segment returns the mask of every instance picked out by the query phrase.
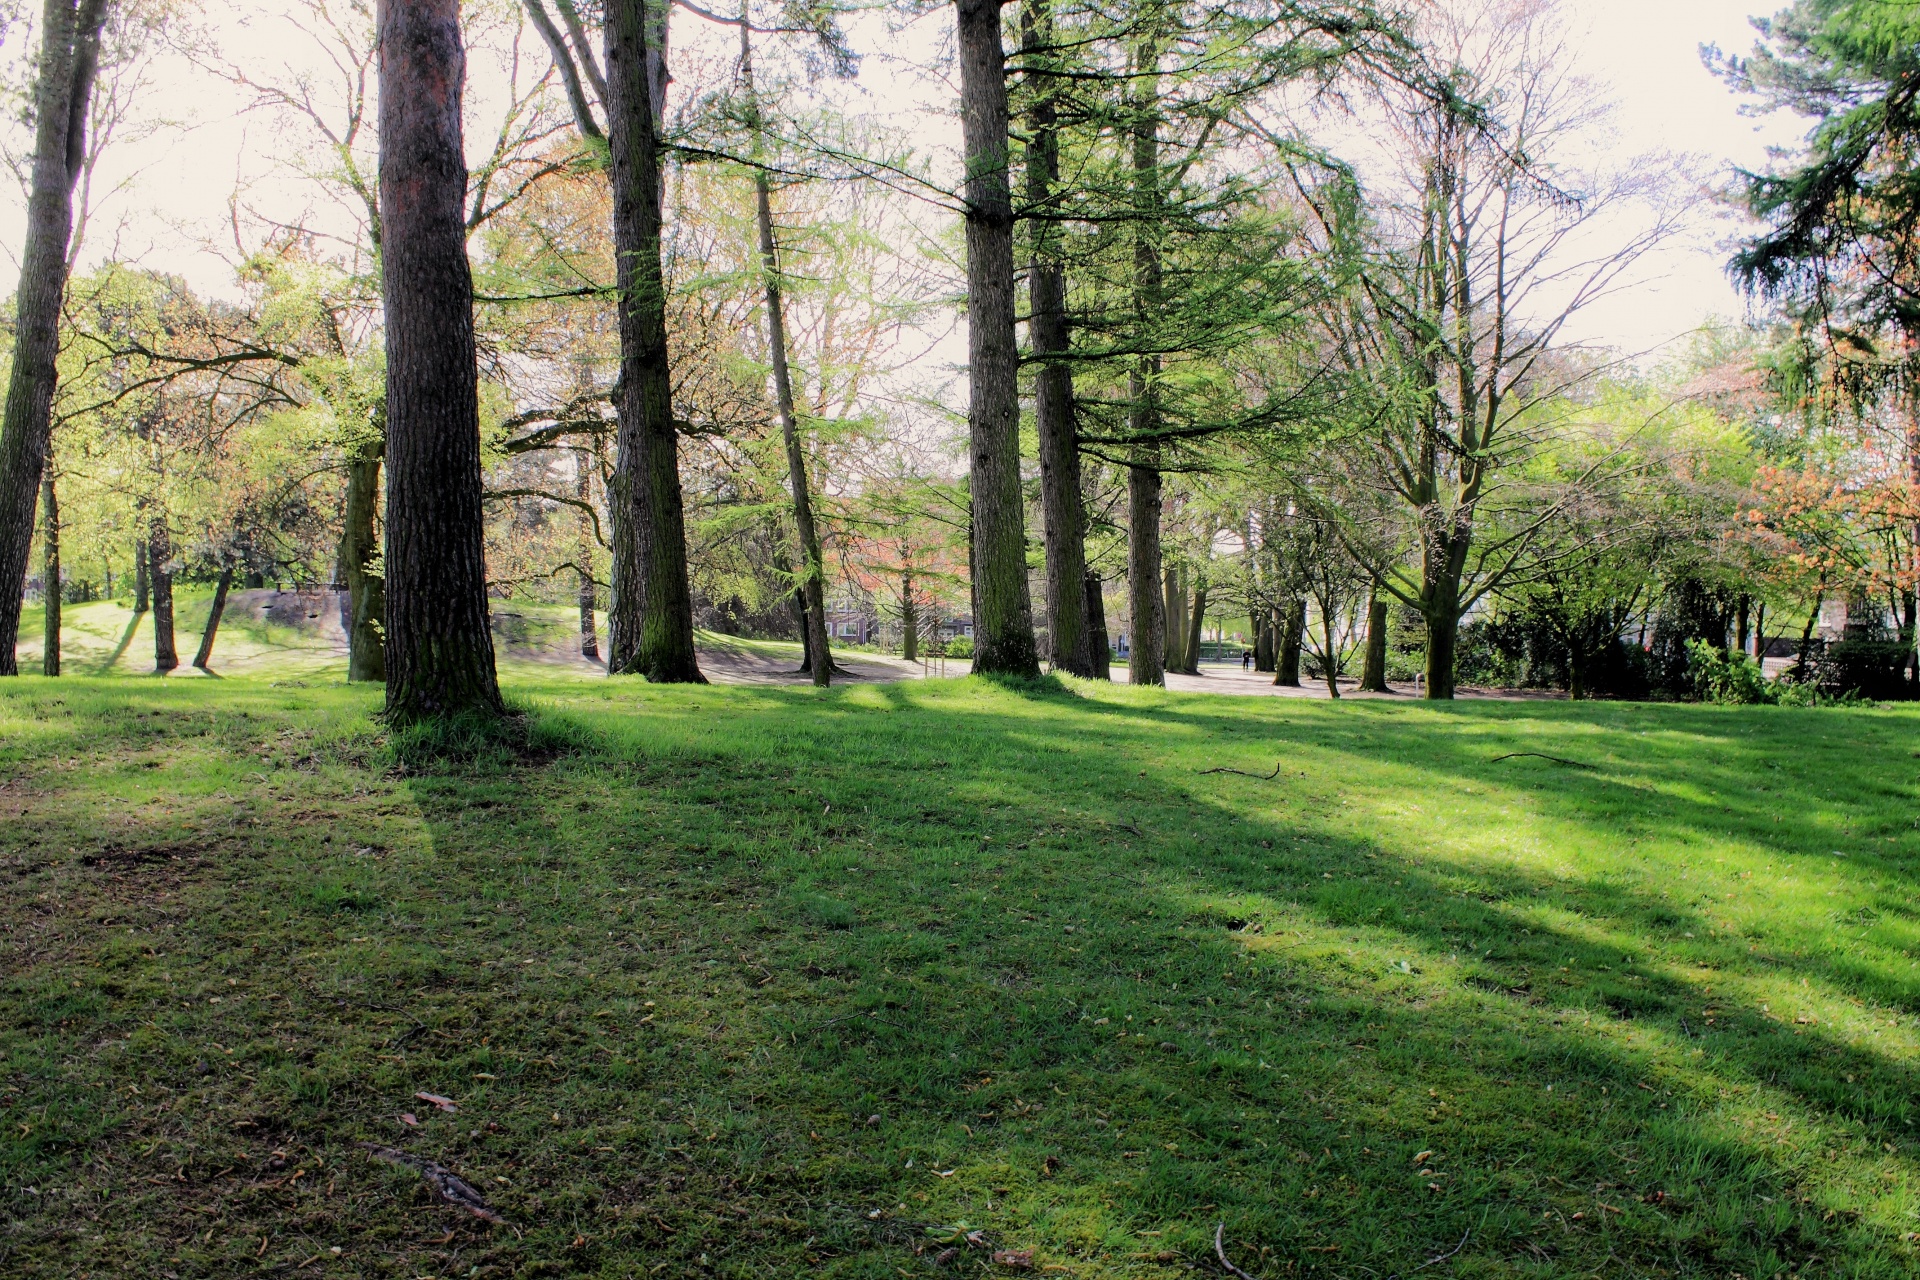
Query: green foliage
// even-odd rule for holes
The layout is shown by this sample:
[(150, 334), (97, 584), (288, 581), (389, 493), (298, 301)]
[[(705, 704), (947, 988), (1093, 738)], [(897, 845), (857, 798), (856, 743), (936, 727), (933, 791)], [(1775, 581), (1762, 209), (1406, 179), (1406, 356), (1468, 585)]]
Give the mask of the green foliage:
[(974, 653), (974, 646), (973, 637), (960, 635), (946, 641), (944, 647), (945, 656), (952, 658), (970, 660)]
[(1689, 670), (1696, 695), (1703, 701), (1736, 705), (1765, 705), (1779, 702), (1782, 689), (1767, 677), (1759, 665), (1745, 654), (1723, 648), (1704, 640), (1695, 639), (1686, 642)]

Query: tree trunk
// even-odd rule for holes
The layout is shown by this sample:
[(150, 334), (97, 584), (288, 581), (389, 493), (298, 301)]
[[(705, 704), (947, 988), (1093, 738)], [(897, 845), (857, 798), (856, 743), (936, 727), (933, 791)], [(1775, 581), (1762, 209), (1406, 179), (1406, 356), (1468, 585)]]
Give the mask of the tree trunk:
[(1015, 332), (1012, 207), (1008, 168), (1008, 102), (999, 0), (956, 0), (965, 166), (969, 355), (969, 452), (975, 641), (974, 672), (1037, 677), (1039, 672), (1025, 554), (1025, 513), (1019, 473), (1018, 355)]
[(380, 63), (380, 194), (383, 239), (388, 477), (386, 544), (386, 715), (398, 722), (471, 713), (493, 716), (504, 710), (496, 678), (487, 593), (471, 274), (466, 251), (463, 203), (466, 190), (461, 114), (465, 65), (458, 0), (387, 0), (378, 7)]
[(1586, 671), (1587, 667), (1584, 646), (1576, 640), (1568, 645), (1568, 679), (1570, 700), (1577, 701), (1585, 700), (1587, 693)]
[[(578, 603), (581, 656), (596, 663), (600, 657), (597, 635), (596, 609), (597, 603), (595, 583), (592, 572), (594, 557), (593, 519), (590, 510), (583, 508), (576, 511), (576, 557), (578, 561)], [(591, 504), (593, 463), (591, 452), (585, 449), (576, 449), (574, 453), (576, 469), (575, 497), (581, 504)]]
[(1184, 645), (1186, 629), (1186, 615), (1180, 570), (1176, 565), (1163, 568), (1163, 598), (1162, 602), (1164, 667), (1171, 674), (1185, 670)]
[(794, 614), (803, 647), (802, 663), (797, 674), (812, 674), (814, 651), (815, 653), (812, 627), (809, 621), (809, 611), (806, 601), (804, 590), (796, 587), (789, 597), (790, 606)]
[[(1167, 612), (1161, 592), (1163, 564), (1161, 540), (1162, 488), (1157, 379), (1161, 369), (1158, 356), (1142, 355), (1129, 373), (1129, 431), (1135, 440), (1128, 474), (1130, 623), (1133, 639), (1129, 678), (1132, 684), (1164, 685), (1169, 658), (1165, 648)], [(1157, 232), (1161, 205), (1158, 162), (1158, 31), (1148, 33), (1134, 55), (1135, 69), (1146, 71), (1134, 88), (1136, 108), (1131, 151), (1134, 271), (1132, 309), (1136, 340), (1141, 340), (1158, 320), (1162, 309), (1163, 272)]]
[[(801, 589), (806, 594), (810, 646), (813, 653), (831, 654), (831, 643), (825, 627), (823, 551), (811, 507), (809, 479), (798, 424), (790, 373), (776, 242), (771, 211), (769, 182), (765, 169), (755, 169), (756, 208), (772, 373), (788, 468), (794, 516), (803, 557)], [(830, 685), (833, 663), (826, 661), (812, 663), (813, 684), (822, 687)], [(747, 29), (742, 27), (742, 41), (745, 46)]]
[(1254, 668), (1257, 673), (1272, 674), (1276, 669), (1276, 631), (1274, 623), (1275, 610), (1269, 607), (1256, 611), (1253, 621), (1255, 627)]
[(137, 617), (150, 609), (150, 586), (148, 572), (148, 551), (146, 539), (135, 539), (134, 550), (134, 597), (133, 612)]
[(48, 473), (42, 483), (44, 615), (43, 650), (43, 674), (55, 678), (61, 674), (62, 603), (60, 540), (61, 526), (54, 477)]
[(1103, 583), (1097, 574), (1088, 569), (1084, 581), (1085, 615), (1088, 627), (1091, 679), (1111, 680), (1111, 653), (1104, 604)]
[[(1166, 658), (1159, 519), (1161, 514), (1162, 488), (1157, 449), (1138, 447), (1135, 456), (1144, 460), (1145, 465), (1130, 465), (1128, 471), (1129, 523), (1129, 574), (1131, 649), (1129, 657), (1131, 683), (1135, 685), (1164, 685)], [(1146, 393), (1136, 377), (1136, 417)]]
[(1053, 667), (1085, 678), (1093, 674), (1092, 641), (1085, 610), (1085, 526), (1071, 368), (1060, 359), (1071, 351), (1065, 268), (1061, 265), (1054, 193), (1058, 177), (1058, 142), (1054, 78), (1044, 69), (1055, 36), (1050, 0), (1026, 0), (1022, 13), (1025, 74), (1032, 90), (1025, 161), (1028, 205), (1035, 215), (1030, 223), (1031, 252), (1029, 280), (1031, 350), (1035, 361), (1034, 408), (1040, 467), (1045, 545), (1049, 659)]
[(379, 545), (376, 519), (381, 466), (386, 444), (382, 437), (362, 445), (347, 462), (348, 477), (340, 555), (346, 595), (349, 648), (348, 682), (384, 682), (386, 675), (384, 639), (385, 579), (370, 571)]
[(1306, 607), (1304, 600), (1290, 603), (1283, 618), (1279, 619), (1278, 649), (1274, 685), (1300, 688), (1301, 656)]
[(656, 10), (665, 11), (659, 0), (609, 0), (605, 7), (605, 64), (622, 361), (617, 408), (619, 446), (608, 498), (614, 533), (613, 607), (610, 618), (609, 672), (639, 674), (660, 683), (703, 683), (695, 651), (675, 429), (672, 417), (662, 253), (660, 150), (657, 129), (662, 106)]
[(1751, 655), (1757, 664), (1763, 663), (1767, 646), (1765, 635), (1765, 626), (1767, 611), (1765, 602), (1761, 601), (1756, 604), (1751, 651)]
[(903, 658), (911, 663), (918, 660), (918, 614), (914, 595), (912, 570), (909, 565), (902, 571), (901, 596), (901, 612), (903, 636)]
[(1202, 572), (1197, 574), (1192, 600), (1189, 627), (1183, 654), (1184, 659), (1183, 670), (1190, 674), (1198, 675), (1202, 652), (1203, 632), (1209, 586), (1206, 575)]
[(85, 130), (100, 31), (108, 4), (103, 0), (45, 0), (32, 109), (35, 138), (28, 196), (26, 238), (14, 303), (13, 365), (0, 424), (0, 676), (18, 675), (16, 650), (23, 605), (23, 591), (51, 431), (51, 405), (57, 381), (58, 332), (68, 272), (73, 188), (85, 161)]
[(1800, 639), (1796, 666), (1803, 681), (1810, 675), (1809, 664), (1811, 653), (1812, 638), (1824, 603), (1824, 592), (1825, 582), (1823, 577), (1820, 587), (1816, 592), (1813, 606), (1810, 611)]
[(1749, 617), (1751, 602), (1749, 595), (1742, 594), (1738, 597), (1736, 609), (1736, 651), (1744, 655), (1747, 651), (1749, 636)]
[(1386, 673), (1389, 621), (1389, 604), (1376, 590), (1370, 594), (1368, 608), (1368, 627), (1362, 677), (1360, 687), (1362, 691), (1383, 693), (1388, 691)]
[(208, 668), (234, 576), (234, 568), (230, 565), (223, 565), (196, 654), (192, 664), (195, 668), (204, 670)]
[(176, 669), (179, 664), (175, 641), (175, 622), (171, 572), (166, 568), (171, 556), (170, 531), (162, 515), (151, 522), (148, 542), (155, 639), (155, 671), (164, 673)]
[(1450, 612), (1430, 613), (1426, 614), (1426, 638), (1427, 642), (1425, 696), (1428, 700), (1451, 700), (1455, 695), (1455, 664), (1458, 634), (1458, 618)]

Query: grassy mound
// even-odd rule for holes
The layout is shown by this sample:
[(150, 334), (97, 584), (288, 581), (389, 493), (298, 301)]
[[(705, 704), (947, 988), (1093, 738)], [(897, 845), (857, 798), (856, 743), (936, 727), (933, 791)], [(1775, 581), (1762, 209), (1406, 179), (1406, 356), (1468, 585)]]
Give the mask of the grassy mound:
[[(22, 1276), (670, 1275), (887, 1277), (1000, 1271), (993, 1250), (1032, 1250), (1034, 1266), (1082, 1278), (1213, 1273), (1216, 1226), (1234, 1263), (1256, 1277), (1411, 1275), (1456, 1276), (1914, 1274), (1915, 1246), (1918, 714), (1557, 704), (1337, 704), (958, 681), (844, 688), (673, 687), (521, 677), (525, 739), (455, 764), (422, 766), (384, 741), (374, 691), (251, 681), (13, 681), (0, 688), (0, 868), (8, 876), (0, 1030), (0, 1273)], [(376, 1158), (367, 1143), (454, 1170), (505, 1221), (497, 1225), (435, 1198), (417, 1168)]]

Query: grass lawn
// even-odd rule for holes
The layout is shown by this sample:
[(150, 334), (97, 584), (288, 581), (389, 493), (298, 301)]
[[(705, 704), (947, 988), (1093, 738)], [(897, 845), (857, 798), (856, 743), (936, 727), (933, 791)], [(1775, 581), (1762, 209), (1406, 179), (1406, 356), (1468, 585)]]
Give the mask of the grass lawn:
[[(398, 766), (372, 717), (378, 693), (314, 681), (25, 678), (0, 685), (0, 1198), (0, 1275), (24, 1277), (926, 1276), (1004, 1271), (987, 1249), (1033, 1250), (1035, 1269), (1079, 1278), (1213, 1275), (1216, 1223), (1235, 1263), (1253, 1277), (1912, 1276), (1920, 1262), (1920, 1031), (1916, 865), (1920, 852), (1920, 714), (1910, 711), (1514, 703), (1320, 702), (940, 681), (883, 686), (666, 688), (542, 677), (529, 667), (509, 683), (530, 718), (529, 750), (436, 769)], [(456, 1169), (506, 1220), (495, 1226), (432, 1199), (416, 1172), (372, 1159), (362, 1143), (399, 1148)]]

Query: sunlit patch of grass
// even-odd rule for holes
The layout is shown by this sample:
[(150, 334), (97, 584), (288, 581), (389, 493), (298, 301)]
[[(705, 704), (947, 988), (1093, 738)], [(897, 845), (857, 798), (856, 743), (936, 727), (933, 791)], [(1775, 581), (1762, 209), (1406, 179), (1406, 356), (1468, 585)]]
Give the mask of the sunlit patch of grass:
[[(1262, 1277), (1402, 1275), (1462, 1244), (1436, 1275), (1911, 1275), (1915, 1221), (1917, 732), (1913, 712), (1486, 703), (1461, 707), (1208, 698), (1083, 685), (676, 689), (513, 675), (513, 732), (462, 752), (385, 733), (374, 689), (276, 687), (273, 674), (217, 682), (24, 679), (0, 689), (0, 871), (9, 877), (0, 1055), (0, 1268), (11, 1274), (228, 1275), (272, 1266), (309, 1275), (921, 1275), (953, 1240), (967, 1268), (987, 1265), (966, 1231), (1080, 1277), (1169, 1277), (1209, 1266), (1216, 1223), (1238, 1264)], [(430, 1202), (415, 1173), (368, 1159), (364, 1141), (405, 1149), (458, 1169), (511, 1223), (501, 1229)], [(1577, 759), (1592, 769), (1496, 757), (1517, 750)]]

